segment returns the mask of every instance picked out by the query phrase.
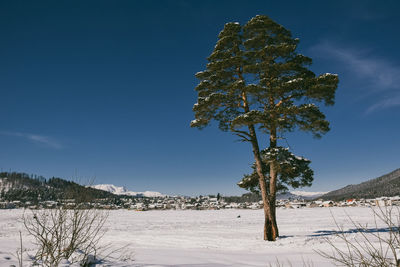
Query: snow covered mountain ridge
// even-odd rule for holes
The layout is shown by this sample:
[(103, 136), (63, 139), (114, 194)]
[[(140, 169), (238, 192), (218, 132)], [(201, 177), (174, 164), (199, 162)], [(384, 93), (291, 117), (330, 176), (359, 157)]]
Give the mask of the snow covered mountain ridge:
[[(125, 187), (121, 186), (117, 186), (110, 184), (98, 184), (100, 185), (96, 185), (90, 186), (93, 188), (109, 192), (118, 195), (138, 196), (151, 197), (163, 197), (164, 195), (158, 192), (151, 191), (139, 192), (135, 192), (127, 190)], [(305, 199), (314, 199), (327, 193), (329, 192), (318, 192), (296, 191), (291, 191), (289, 192), (284, 194), (280, 194), (278, 195), (278, 199), (300, 199), (298, 198)]]
[(101, 190), (109, 192), (116, 195), (122, 195), (135, 196), (154, 197), (160, 197), (164, 196), (164, 195), (158, 192), (151, 191), (137, 192), (130, 191), (125, 188), (126, 187), (121, 186), (117, 186), (110, 184), (99, 184), (97, 185), (90, 186), (90, 187)]
[(295, 191), (291, 191), (286, 193), (280, 194), (278, 194), (277, 198), (280, 199), (299, 199), (299, 198), (307, 200), (314, 199), (319, 197), (329, 192), (310, 192), (297, 190)]

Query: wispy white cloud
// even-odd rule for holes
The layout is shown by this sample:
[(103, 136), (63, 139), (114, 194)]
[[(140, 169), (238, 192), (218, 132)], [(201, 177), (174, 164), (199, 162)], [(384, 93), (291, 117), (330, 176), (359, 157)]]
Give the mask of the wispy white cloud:
[(47, 136), (40, 135), (28, 133), (12, 132), (4, 131), (0, 131), (0, 135), (4, 135), (18, 137), (23, 138), (32, 142), (50, 147), (52, 148), (59, 149), (63, 148), (63, 147), (60, 143), (53, 139)]
[(400, 66), (398, 66), (385, 59), (374, 56), (370, 50), (350, 48), (344, 48), (331, 42), (325, 41), (311, 48), (312, 52), (319, 57), (326, 58), (339, 62), (348, 73), (355, 76), (360, 82), (364, 89), (368, 89), (368, 92), (375, 95), (375, 103), (370, 106), (366, 112), (370, 113), (377, 110), (388, 108), (400, 105)]
[(400, 88), (400, 66), (396, 66), (381, 58), (373, 57), (371, 52), (367, 50), (341, 47), (328, 42), (323, 42), (311, 48), (321, 57), (327, 57), (343, 63), (345, 68), (360, 77), (368, 80), (368, 81), (373, 83), (377, 90), (397, 88)]
[(400, 94), (397, 95), (397, 96), (385, 98), (380, 100), (376, 103), (372, 105), (367, 109), (366, 113), (370, 113), (380, 109), (390, 108), (391, 107), (400, 106)]

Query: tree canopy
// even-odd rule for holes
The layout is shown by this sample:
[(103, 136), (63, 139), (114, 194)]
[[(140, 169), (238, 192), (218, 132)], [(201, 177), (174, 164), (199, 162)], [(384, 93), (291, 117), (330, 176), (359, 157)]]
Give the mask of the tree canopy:
[[(196, 76), (200, 81), (196, 88), (198, 99), (193, 108), (195, 118), (191, 123), (191, 127), (203, 128), (215, 120), (221, 130), (230, 132), (251, 143), (255, 162), (253, 166), (254, 172), (244, 177), (239, 186), (255, 191), (260, 191), (263, 199), (265, 216), (264, 239), (275, 240), (278, 235), (275, 212), (276, 191), (287, 189), (288, 185), (294, 187), (311, 185), (313, 173), (309, 166), (310, 161), (297, 157), (287, 150), (278, 146), (278, 139), (283, 137), (285, 133), (298, 130), (312, 133), (314, 137), (319, 138), (329, 130), (329, 123), (317, 104), (333, 105), (338, 81), (338, 75), (328, 73), (317, 75), (309, 69), (312, 59), (297, 52), (299, 39), (292, 37), (291, 32), (266, 16), (258, 15), (242, 26), (238, 23), (227, 23), (220, 33), (213, 51), (209, 57), (205, 70), (197, 73)], [(259, 134), (269, 136), (269, 147), (260, 151)]]
[[(316, 138), (329, 131), (329, 123), (315, 102), (321, 102), (327, 105), (333, 105), (335, 92), (338, 81), (337, 75), (327, 73), (317, 76), (307, 68), (313, 62), (310, 58), (296, 52), (299, 40), (292, 37), (290, 32), (267, 17), (259, 15), (253, 18), (243, 27), (236, 23), (227, 23), (219, 35), (219, 39), (212, 53), (208, 58), (206, 70), (195, 74), (201, 80), (196, 89), (198, 93), (198, 101), (194, 106), (195, 117), (190, 126), (201, 128), (209, 124), (212, 119), (218, 121), (220, 130), (231, 131), (242, 137), (249, 137), (246, 133), (242, 132), (242, 128), (250, 124), (255, 125), (267, 133), (276, 130), (278, 134), (297, 129), (312, 132)], [(243, 102), (247, 104), (246, 108)]]

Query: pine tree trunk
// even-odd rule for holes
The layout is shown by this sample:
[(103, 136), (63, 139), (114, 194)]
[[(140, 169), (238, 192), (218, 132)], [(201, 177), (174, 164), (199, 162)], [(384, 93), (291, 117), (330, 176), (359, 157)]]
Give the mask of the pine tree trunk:
[(268, 204), (269, 205), (268, 210), (268, 215), (266, 218), (268, 221), (269, 222), (265, 224), (265, 230), (269, 241), (275, 241), (278, 236), (279, 238), (279, 233), (277, 225), (276, 214), (276, 203), (275, 205), (276, 199), (274, 198), (273, 200), (270, 195), (270, 200)]
[(278, 231), (275, 218), (275, 208), (271, 201), (266, 205), (264, 205), (265, 222), (264, 225), (264, 240), (273, 241), (275, 241), (278, 236)]
[[(277, 169), (277, 163), (275, 159), (271, 159), (273, 160), (270, 163), (270, 175), (269, 194), (270, 192), (269, 201), (269, 209), (270, 225), (271, 229), (268, 229), (273, 240), (275, 240), (279, 235), (278, 226), (277, 228), (276, 211), (276, 196), (277, 188), (276, 190), (278, 172)], [(276, 128), (273, 127), (271, 130), (270, 141), (270, 148), (276, 148), (277, 146), (277, 137)]]
[[(255, 160), (256, 166), (256, 170), (259, 177), (259, 184), (263, 202), (263, 206), (265, 219), (264, 226), (264, 240), (275, 241), (278, 234), (278, 230), (276, 221), (275, 210), (275, 194), (273, 197), (268, 195), (266, 181), (262, 166), (262, 160), (259, 148), (258, 141), (254, 125), (249, 125), (248, 127), (251, 138), (252, 147), (253, 153)], [(243, 103), (243, 107), (245, 112), (249, 112), (249, 109), (247, 101), (247, 96), (243, 91), (242, 95)]]
[(252, 145), (256, 166), (256, 170), (259, 177), (259, 182), (263, 203), (264, 214), (265, 218), (264, 227), (264, 240), (275, 241), (278, 234), (276, 221), (275, 216), (275, 201), (271, 202), (271, 196), (268, 195), (266, 181), (264, 174), (262, 170), (262, 161), (258, 143), (254, 126), (250, 125), (248, 126), (250, 134), (253, 138), (252, 139)]

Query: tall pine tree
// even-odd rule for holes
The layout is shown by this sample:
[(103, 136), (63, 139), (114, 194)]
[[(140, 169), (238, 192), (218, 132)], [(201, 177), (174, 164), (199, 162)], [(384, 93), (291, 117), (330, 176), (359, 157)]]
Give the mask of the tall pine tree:
[[(311, 59), (296, 52), (299, 40), (292, 37), (289, 31), (266, 16), (257, 15), (243, 26), (237, 23), (227, 23), (219, 35), (215, 49), (209, 57), (205, 71), (195, 74), (200, 81), (196, 89), (199, 98), (193, 109), (196, 118), (191, 123), (192, 127), (204, 128), (213, 120), (218, 121), (221, 130), (230, 132), (251, 143), (255, 163), (256, 183), (253, 177), (251, 186), (247, 183), (249, 179), (243, 181), (242, 186), (248, 188), (258, 187), (263, 200), (265, 220), (264, 239), (274, 241), (279, 235), (276, 219), (276, 194), (282, 182), (293, 186), (310, 185), (312, 180), (312, 173), (308, 166), (308, 161), (292, 161), (297, 170), (289, 173), (286, 165), (282, 164), (293, 154), (278, 146), (278, 140), (285, 133), (297, 129), (310, 132), (316, 137), (320, 137), (329, 130), (329, 123), (316, 104), (333, 105), (338, 79), (337, 75), (325, 74), (318, 76), (308, 69)], [(259, 146), (259, 134), (268, 135), (269, 147), (262, 153)]]

